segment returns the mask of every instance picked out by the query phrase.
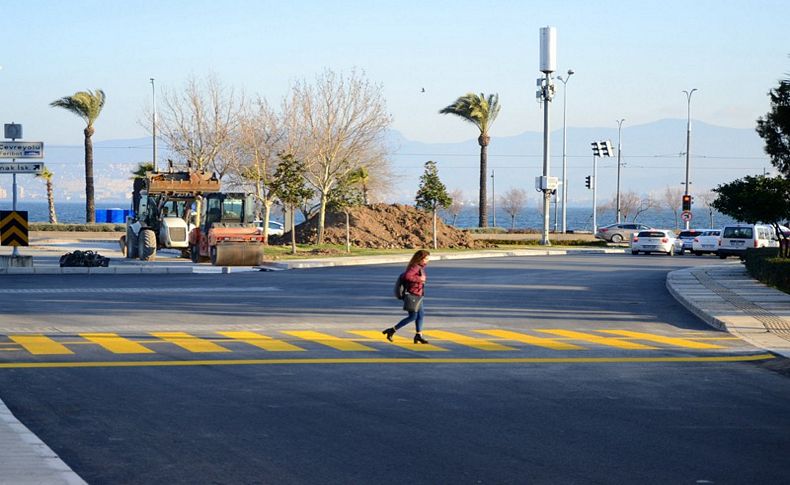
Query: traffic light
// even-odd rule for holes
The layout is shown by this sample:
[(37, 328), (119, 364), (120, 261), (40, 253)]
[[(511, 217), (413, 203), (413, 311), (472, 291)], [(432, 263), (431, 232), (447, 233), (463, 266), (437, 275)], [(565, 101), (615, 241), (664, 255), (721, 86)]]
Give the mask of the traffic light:
[(606, 140), (607, 141), (593, 142), (592, 141), (591, 145), (594, 156), (599, 157), (610, 157), (614, 156), (614, 149), (610, 141)]
[(585, 179), (586, 180), (585, 183), (586, 188), (590, 189), (591, 187), (591, 176), (587, 175)]
[(682, 196), (682, 210), (685, 211), (691, 211), (692, 198), (691, 195), (686, 194)]

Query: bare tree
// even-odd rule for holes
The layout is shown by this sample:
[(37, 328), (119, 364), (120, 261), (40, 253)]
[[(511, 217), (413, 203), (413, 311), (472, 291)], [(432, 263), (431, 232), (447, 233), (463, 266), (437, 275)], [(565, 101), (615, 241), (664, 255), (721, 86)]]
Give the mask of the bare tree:
[(511, 216), (511, 230), (515, 228), (515, 219), (519, 212), (523, 210), (527, 202), (527, 193), (524, 189), (518, 188), (511, 188), (500, 197), (500, 207)]
[(679, 210), (682, 204), (682, 196), (684, 193), (683, 187), (675, 187), (667, 186), (661, 195), (659, 201), (662, 206), (672, 211), (674, 216), (675, 229), (679, 229)]
[(449, 193), (452, 200), (450, 205), (445, 211), (452, 216), (452, 220), (451, 225), (455, 226), (457, 218), (463, 209), (463, 191), (460, 189), (455, 189)]
[(706, 190), (696, 196), (701, 202), (703, 206), (708, 210), (709, 216), (709, 222), (708, 227), (713, 229), (713, 214), (715, 210), (712, 204), (718, 196), (716, 193), (711, 190)]
[(621, 192), (621, 198), (620, 202), (621, 214), (624, 221), (628, 221), (629, 215), (635, 214), (640, 206), (641, 199), (638, 194), (632, 191)]
[(228, 175), (231, 186), (236, 186), (254, 194), (261, 205), (264, 235), (264, 240), (268, 240), (268, 227), (272, 207), (277, 199), (270, 186), (279, 160), (278, 156), (285, 148), (285, 133), (282, 116), (271, 108), (265, 99), (259, 99), (253, 107), (244, 111), (240, 116), (238, 126), (233, 135), (228, 149), (220, 152), (222, 157), (228, 157), (230, 171)]
[(289, 133), (290, 141), (296, 147), (299, 158), (305, 161), (307, 168), (305, 176), (309, 184), (316, 189), (319, 200), (318, 244), (323, 242), (326, 207), (329, 193), (341, 178), (360, 167), (365, 167), (374, 178), (376, 174), (388, 172), (387, 149), (383, 139), (392, 120), (386, 109), (381, 87), (370, 83), (358, 71), (353, 71), (347, 76), (337, 74), (330, 70), (326, 70), (316, 78), (315, 83), (299, 82), (293, 88), (289, 102), (293, 105), (294, 118), (290, 127), (297, 133)]
[(194, 77), (189, 78), (182, 91), (164, 90), (162, 105), (158, 114), (158, 133), (178, 156), (198, 170), (213, 170), (221, 177), (225, 174), (231, 163), (228, 157), (220, 157), (221, 151), (229, 146), (234, 131), (237, 127), (241, 109), (244, 103), (243, 96), (237, 97), (233, 89), (224, 87), (215, 75), (208, 75), (205, 79), (199, 80)]
[(632, 220), (634, 223), (643, 214), (659, 206), (659, 204), (654, 197), (649, 194), (639, 198), (639, 202), (634, 211), (634, 216)]

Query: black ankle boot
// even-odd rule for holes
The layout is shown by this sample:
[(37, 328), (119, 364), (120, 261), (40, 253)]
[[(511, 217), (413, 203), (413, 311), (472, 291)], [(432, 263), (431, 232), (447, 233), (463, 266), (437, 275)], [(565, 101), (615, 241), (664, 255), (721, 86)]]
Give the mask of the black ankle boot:
[(419, 343), (424, 344), (428, 344), (428, 341), (424, 339), (421, 335), (422, 334), (415, 334), (414, 339), (414, 344), (418, 344)]
[(389, 328), (382, 331), (382, 333), (386, 336), (387, 340), (391, 342), (393, 341), (393, 337), (396, 332), (397, 331), (393, 328)]

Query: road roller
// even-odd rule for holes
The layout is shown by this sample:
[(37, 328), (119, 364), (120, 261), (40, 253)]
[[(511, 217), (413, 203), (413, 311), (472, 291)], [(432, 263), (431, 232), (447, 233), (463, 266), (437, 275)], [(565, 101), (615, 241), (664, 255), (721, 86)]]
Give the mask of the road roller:
[(196, 263), (208, 261), (214, 266), (256, 266), (262, 263), (264, 254), (264, 237), (262, 229), (255, 224), (254, 195), (241, 193), (211, 193), (204, 196), (201, 202), (201, 215), (199, 225), (193, 228), (189, 237), (189, 250), (192, 261)]

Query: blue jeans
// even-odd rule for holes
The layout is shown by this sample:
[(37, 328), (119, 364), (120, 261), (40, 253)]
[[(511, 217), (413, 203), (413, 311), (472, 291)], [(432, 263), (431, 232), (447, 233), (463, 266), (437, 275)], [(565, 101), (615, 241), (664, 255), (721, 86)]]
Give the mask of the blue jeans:
[(395, 330), (399, 329), (411, 322), (416, 320), (416, 332), (419, 333), (421, 332), (424, 315), (424, 301), (419, 307), (418, 311), (414, 312), (408, 312), (408, 316), (403, 319), (394, 326)]

